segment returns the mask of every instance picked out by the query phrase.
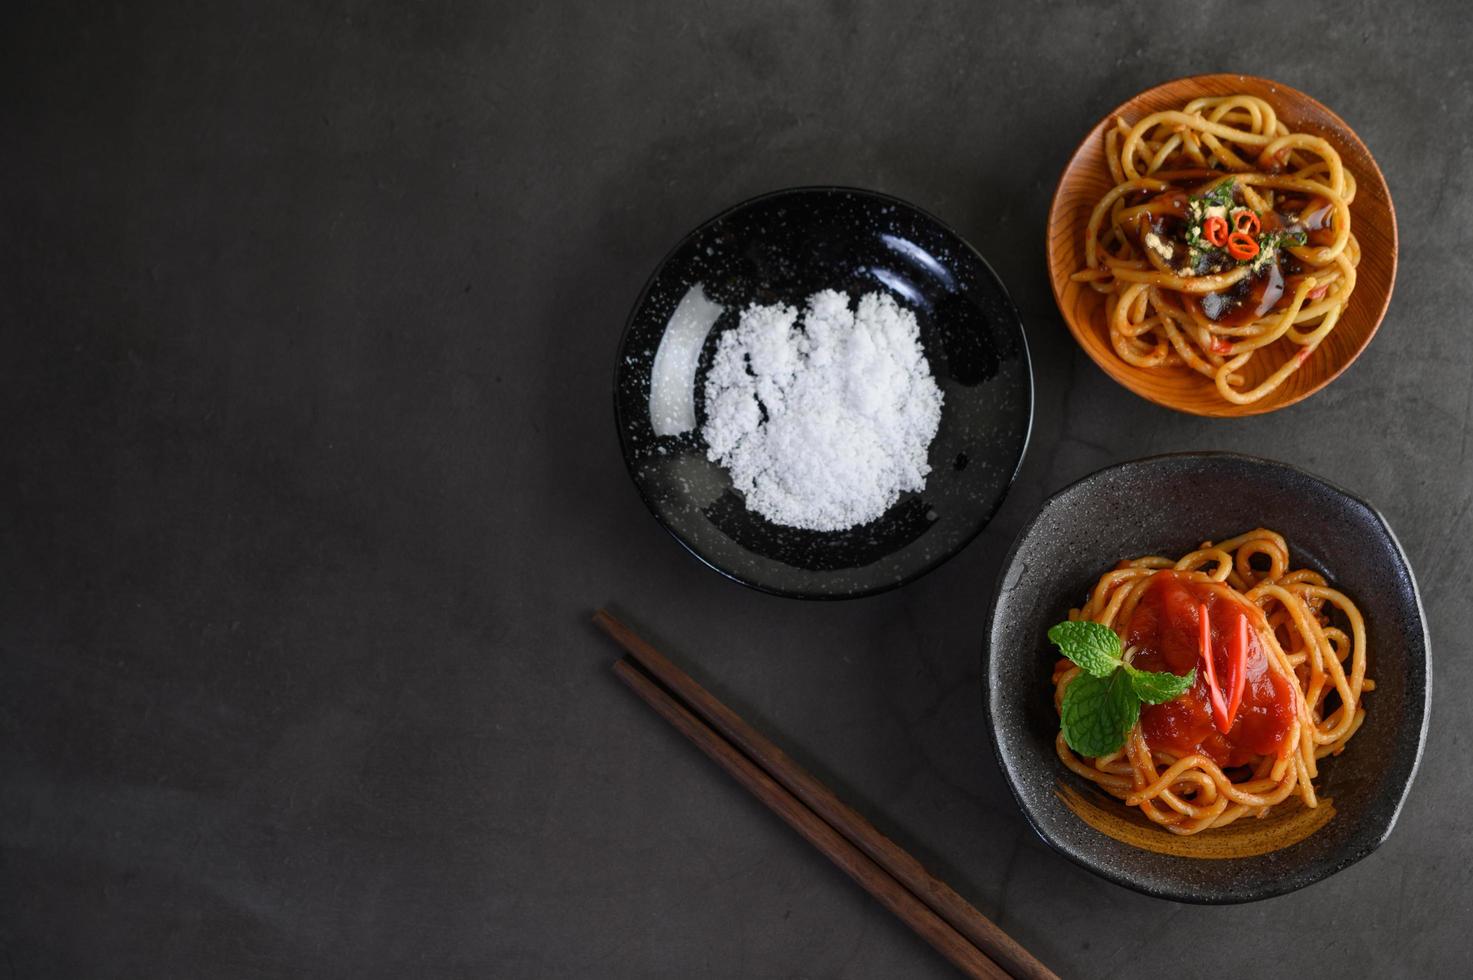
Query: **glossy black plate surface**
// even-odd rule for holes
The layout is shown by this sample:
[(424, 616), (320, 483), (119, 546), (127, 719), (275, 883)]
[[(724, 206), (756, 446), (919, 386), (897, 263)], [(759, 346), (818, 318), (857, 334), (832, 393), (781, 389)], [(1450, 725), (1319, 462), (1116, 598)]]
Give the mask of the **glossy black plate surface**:
[[(1233, 454), (1207, 453), (1160, 456), (1112, 466), (1055, 493), (1019, 536), (1000, 576), (984, 658), (985, 702), (999, 762), (1028, 821), (1045, 841), (1076, 862), (1107, 879), (1149, 894), (1178, 901), (1216, 904), (1257, 900), (1293, 891), (1340, 871), (1375, 849), (1390, 833), (1414, 778), (1426, 733), (1431, 665), (1424, 615), (1410, 566), (1389, 526), (1374, 508), (1345, 491), (1286, 464)], [(1134, 847), (1095, 830), (1068, 808), (1058, 793), (1062, 780), (1087, 793), (1097, 791), (1065, 769), (1054, 750), (1058, 726), (1049, 674), (1055, 657), (1045, 635), (1118, 560), (1148, 554), (1174, 555), (1260, 526), (1281, 532), (1289, 544), (1292, 566), (1316, 569), (1357, 604), (1365, 618), (1368, 643), (1368, 674), (1378, 686), (1365, 696), (1366, 721), (1340, 756), (1322, 759), (1316, 792), (1333, 800), (1335, 816), (1300, 843), (1253, 857), (1214, 860), (1161, 854)], [(1106, 806), (1124, 806), (1099, 793)]]
[[(680, 242), (657, 269), (632, 310), (621, 345), (615, 384), (616, 421), (628, 469), (652, 514), (699, 559), (738, 582), (769, 592), (801, 598), (844, 598), (880, 592), (912, 580), (955, 554), (986, 525), (1002, 501), (1026, 449), (1032, 414), (1032, 383), (1027, 348), (1019, 316), (1000, 281), (977, 252), (937, 219), (897, 199), (867, 191), (839, 188), (804, 188), (775, 192), (738, 205), (699, 227)], [(704, 381), (719, 333), (733, 326), (746, 305), (782, 302), (800, 306), (809, 295), (830, 287), (855, 297), (871, 291), (887, 291), (916, 314), (928, 363), (944, 397), (941, 422), (928, 457), (932, 469), (923, 492), (904, 494), (881, 518), (846, 531), (820, 532), (778, 526), (749, 510), (722, 467), (708, 460), (700, 428), (704, 421)], [(658, 399), (666, 407), (675, 388), (694, 393), (695, 426), (658, 435), (651, 414), (652, 374), (672, 320), (703, 335), (698, 364)], [(704, 315), (674, 315), (698, 285), (704, 298), (685, 308)]]

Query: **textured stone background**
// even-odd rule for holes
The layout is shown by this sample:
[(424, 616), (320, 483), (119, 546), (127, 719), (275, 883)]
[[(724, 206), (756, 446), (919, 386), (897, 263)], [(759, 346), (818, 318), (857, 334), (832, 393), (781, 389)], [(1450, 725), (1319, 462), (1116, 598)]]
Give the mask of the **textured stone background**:
[[(607, 673), (615, 652), (585, 621), (597, 604), (616, 605), (1064, 975), (1213, 976), (1225, 962), (1262, 975), (1443, 976), (1466, 970), (1473, 908), (1469, 699), (1463, 693), (1473, 571), (1473, 347), (1468, 343), (1473, 15), (1461, 4), (1350, 3), (1063, 4), (437, 3), (48, 4), (8, 12), (0, 41), (0, 969), (11, 976), (941, 977), (948, 965), (630, 697)], [(1361, 865), (1296, 895), (1234, 909), (1173, 906), (1105, 884), (1056, 856), (1028, 832), (994, 765), (978, 702), (982, 619), (1005, 546), (1045, 494), (1101, 465), (1159, 451), (1228, 448), (1291, 460), (1377, 503), (1400, 535), (1421, 581), (1438, 662), (1428, 754), (1396, 834)], [(761, 596), (706, 572), (649, 518), (625, 475), (609, 416), (614, 346), (629, 306), (655, 262), (683, 232), (730, 203), (772, 188), (823, 181), (883, 189), (943, 216), (984, 252), (1010, 286), (1030, 332), (1038, 388), (1033, 447), (1008, 503), (987, 533), (943, 569), (900, 591), (858, 602), (816, 605)], [(1266, 418), (1224, 423), (1169, 413), (1119, 389), (1077, 351), (1056, 314), (1043, 270), (1043, 222), (1055, 179), (1081, 133), (1117, 102), (1165, 78), (1222, 69), (1268, 75), (1312, 93), (1353, 124), (1385, 168), (1402, 224), (1401, 277), (1383, 330), (1352, 371), (1308, 402)]]

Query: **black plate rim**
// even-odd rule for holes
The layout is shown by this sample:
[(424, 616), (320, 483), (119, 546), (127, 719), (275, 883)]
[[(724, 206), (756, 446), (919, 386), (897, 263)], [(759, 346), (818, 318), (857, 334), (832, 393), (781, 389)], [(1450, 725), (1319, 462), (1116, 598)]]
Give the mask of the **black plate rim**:
[[(1056, 852), (1092, 874), (1126, 888), (1159, 899), (1196, 905), (1220, 906), (1241, 904), (1278, 897), (1323, 881), (1367, 857), (1386, 841), (1395, 828), (1421, 766), (1430, 722), (1433, 675), (1432, 647), (1421, 592), (1404, 549), (1382, 512), (1363, 498), (1331, 481), (1289, 463), (1232, 451), (1188, 451), (1156, 454), (1111, 464), (1080, 477), (1046, 497), (1017, 535), (1002, 562), (990, 602), (982, 654), (981, 689), (984, 721), (995, 759), (1017, 807), (1036, 836)], [(1157, 887), (1067, 847), (1054, 839), (1037, 819), (1020, 792), (1011, 766), (998, 741), (992, 707), (992, 649), (1001, 587), (1022, 546), (1052, 504), (1079, 487), (1116, 471), (1167, 460), (1202, 460), (1224, 459), (1282, 470), (1317, 483), (1371, 514), (1384, 532), (1409, 583), (1421, 634), (1421, 663), (1424, 680), (1416, 749), (1389, 818), (1375, 838), (1341, 856), (1338, 860), (1239, 888), (1220, 889), (1209, 893), (1168, 886)]]
[[(989, 526), (1012, 490), (1031, 444), (1036, 408), (1036, 395), (1031, 353), (1022, 317), (1003, 280), (981, 252), (957, 230), (931, 212), (885, 192), (845, 185), (801, 185), (765, 192), (735, 203), (696, 225), (667, 250), (647, 278), (627, 316), (618, 341), (613, 384), (614, 422), (625, 468), (642, 502), (660, 526), (699, 562), (729, 580), (762, 593), (789, 599), (825, 601), (842, 601), (878, 595), (909, 584), (929, 574), (964, 550)], [(752, 579), (721, 566), (700, 553), (664, 520), (642, 485), (633, 465), (619, 398), (619, 382), (623, 356), (638, 315), (665, 266), (693, 239), (709, 226), (738, 211), (773, 198), (805, 193), (845, 194), (868, 198), (902, 207), (929, 220), (960, 242), (979, 262), (996, 285), (1017, 329), (1022, 354), (1027, 393), (1027, 411), (1022, 441), (1010, 473), (996, 500), (970, 533), (949, 550), (930, 560), (927, 564), (891, 582), (844, 592), (818, 592), (779, 588)]]

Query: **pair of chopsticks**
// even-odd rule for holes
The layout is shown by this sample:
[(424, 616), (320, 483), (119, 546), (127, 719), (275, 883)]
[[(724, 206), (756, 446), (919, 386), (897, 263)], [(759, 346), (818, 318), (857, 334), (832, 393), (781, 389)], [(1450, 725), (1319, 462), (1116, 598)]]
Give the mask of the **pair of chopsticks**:
[(1057, 976), (961, 897), (779, 749), (606, 610), (598, 610), (593, 621), (628, 653), (612, 667), (622, 682), (773, 811), (968, 976), (982, 978), (1026, 978), (1030, 980), (1058, 980)]

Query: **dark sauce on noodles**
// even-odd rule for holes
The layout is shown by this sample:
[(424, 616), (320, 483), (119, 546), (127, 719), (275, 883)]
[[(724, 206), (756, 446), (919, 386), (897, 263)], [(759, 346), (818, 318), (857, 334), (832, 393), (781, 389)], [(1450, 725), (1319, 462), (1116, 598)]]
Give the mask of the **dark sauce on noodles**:
[[(1229, 289), (1199, 296), (1186, 295), (1181, 298), (1211, 322), (1230, 327), (1245, 326), (1269, 314), (1290, 306), (1306, 267), (1285, 248), (1278, 248), (1272, 260), (1264, 263), (1256, 273), (1245, 277)], [(1131, 206), (1146, 208), (1139, 228), (1142, 249), (1147, 231), (1169, 245), (1174, 257), (1188, 254), (1187, 227), (1189, 196), (1185, 190), (1173, 190), (1158, 194), (1143, 191), (1128, 202)], [(1263, 231), (1304, 232), (1309, 246), (1328, 246), (1334, 242), (1333, 205), (1321, 199), (1287, 195), (1276, 202), (1277, 208), (1260, 216)], [(1220, 253), (1206, 257), (1191, 272), (1197, 275), (1223, 273), (1236, 265)]]

